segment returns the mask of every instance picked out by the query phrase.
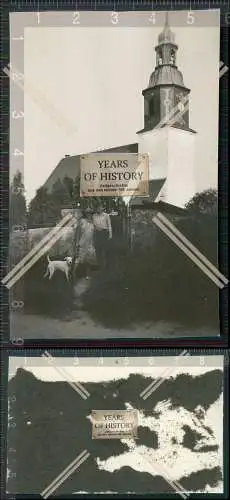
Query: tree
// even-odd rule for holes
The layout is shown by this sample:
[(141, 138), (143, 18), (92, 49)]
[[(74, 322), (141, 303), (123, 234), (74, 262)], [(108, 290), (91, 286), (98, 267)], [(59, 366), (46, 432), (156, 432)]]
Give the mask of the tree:
[(78, 177), (76, 177), (73, 186), (73, 192), (72, 190), (74, 203), (74, 208), (80, 206), (81, 201), (80, 194), (80, 178)]
[(11, 230), (15, 226), (20, 226), (24, 227), (27, 222), (27, 216), (26, 201), (24, 191), (24, 186), (22, 178), (22, 173), (18, 170), (14, 176), (14, 177), (10, 186), (10, 194), (9, 217), (9, 225)]
[(63, 184), (64, 198), (64, 203), (67, 204), (74, 205), (75, 200), (74, 197), (74, 180), (71, 178), (67, 176), (65, 176), (62, 183)]
[(114, 209), (121, 211), (124, 210), (124, 202), (122, 198), (104, 197), (92, 197), (80, 198), (80, 177), (73, 178), (66, 176), (62, 180), (58, 179), (53, 186), (51, 192), (47, 191), (43, 186), (37, 190), (36, 195), (29, 205), (29, 210), (28, 221), (29, 227), (48, 227), (56, 224), (61, 217), (61, 212), (63, 208), (70, 208), (74, 209), (80, 207), (83, 209), (90, 207), (94, 210), (99, 202), (103, 204), (108, 212)]
[(46, 188), (42, 187), (37, 190), (36, 195), (29, 205), (29, 212), (28, 221), (29, 227), (46, 227), (55, 225), (61, 218), (61, 210), (64, 208), (76, 208), (80, 201), (80, 185), (78, 177), (74, 180), (66, 175), (63, 180), (58, 179), (53, 186), (50, 193)]
[(52, 226), (56, 224), (60, 218), (60, 211), (59, 206), (56, 205), (52, 197), (48, 192), (46, 188), (42, 187), (38, 189), (34, 198), (30, 203), (28, 213), (28, 226), (33, 228), (34, 227), (47, 227)]
[(56, 207), (59, 207), (61, 209), (60, 207), (62, 207), (64, 203), (64, 189), (62, 181), (59, 178), (54, 184), (52, 187), (52, 190), (50, 194), (54, 203), (55, 203)]
[(216, 189), (207, 189), (209, 190), (205, 190), (200, 193), (196, 193), (188, 203), (187, 203), (185, 208), (187, 208), (191, 213), (196, 214), (200, 214), (217, 215), (218, 213), (218, 193)]

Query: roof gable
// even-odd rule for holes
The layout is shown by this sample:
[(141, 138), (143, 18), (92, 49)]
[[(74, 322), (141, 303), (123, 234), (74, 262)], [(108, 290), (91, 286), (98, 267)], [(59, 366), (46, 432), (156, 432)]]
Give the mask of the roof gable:
[(80, 176), (80, 159), (83, 154), (87, 154), (102, 153), (106, 152), (115, 153), (117, 152), (122, 153), (138, 153), (138, 143), (134, 143), (132, 144), (119, 146), (107, 149), (100, 151), (96, 151), (89, 153), (83, 153), (80, 155), (71, 156), (67, 155), (60, 161), (56, 167), (52, 172), (46, 181), (43, 186), (45, 188), (49, 191), (51, 191), (54, 184), (60, 179), (61, 181), (67, 176), (73, 179)]

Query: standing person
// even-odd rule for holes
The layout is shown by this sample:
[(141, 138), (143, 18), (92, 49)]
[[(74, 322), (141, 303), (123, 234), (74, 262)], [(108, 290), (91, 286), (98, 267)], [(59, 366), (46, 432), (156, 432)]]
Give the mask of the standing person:
[(97, 259), (99, 266), (106, 266), (108, 263), (108, 242), (112, 237), (112, 229), (110, 217), (104, 210), (102, 205), (100, 203), (97, 207), (96, 212), (93, 216), (93, 221), (95, 232), (94, 234), (95, 238), (95, 246)]
[(91, 266), (95, 264), (96, 260), (96, 254), (94, 244), (94, 227), (92, 219), (92, 212), (90, 208), (88, 208), (83, 212), (83, 216), (79, 224), (79, 232), (78, 249), (79, 247), (78, 260), (79, 264), (84, 264), (86, 268), (86, 279), (89, 279), (91, 272)]

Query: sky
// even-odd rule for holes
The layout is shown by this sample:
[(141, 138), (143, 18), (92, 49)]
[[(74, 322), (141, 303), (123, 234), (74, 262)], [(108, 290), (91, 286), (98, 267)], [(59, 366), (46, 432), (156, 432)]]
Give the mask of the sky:
[[(27, 27), (24, 31), (24, 72), (27, 88), (24, 97), (24, 178), (27, 202), (35, 195), (36, 190), (42, 185), (65, 154), (76, 155), (93, 151), (100, 147), (106, 148), (138, 142), (137, 131), (143, 127), (144, 113), (144, 100), (141, 91), (147, 87), (150, 75), (155, 66), (155, 46), (162, 27), (85, 27), (73, 26), (67, 27)], [(218, 164), (218, 105), (219, 83), (219, 26), (175, 25), (176, 12), (171, 12), (170, 17), (179, 50), (177, 56), (177, 67), (183, 72), (185, 86), (191, 89), (190, 106), (190, 127), (197, 131), (195, 157), (195, 167), (200, 191), (206, 188), (217, 186)], [(11, 176), (15, 172), (16, 160), (11, 160)], [(29, 88), (35, 90), (36, 102), (32, 99)], [(13, 49), (10, 58), (14, 60)], [(196, 14), (198, 20), (200, 14), (198, 10)]]
[[(188, 373), (194, 376), (202, 374), (215, 369), (223, 369), (223, 364), (224, 360), (223, 356), (204, 356), (203, 360), (204, 364), (200, 365), (199, 356), (196, 360), (193, 356), (188, 358), (182, 357), (178, 358), (178, 367), (175, 361), (175, 357), (166, 357), (164, 365), (160, 366), (156, 366), (162, 362), (162, 357), (158, 359), (154, 356), (154, 366), (148, 366), (148, 357), (143, 364), (139, 358), (135, 363), (135, 366), (100, 366), (100, 358), (95, 358), (94, 361), (90, 358), (79, 358), (79, 362), (80, 366), (73, 366), (76, 358), (56, 358), (57, 368), (50, 366), (48, 359), (43, 357), (29, 357), (26, 359), (23, 357), (11, 356), (9, 359), (9, 379), (15, 375), (18, 368), (20, 367), (33, 373), (35, 377), (41, 380), (53, 382), (66, 380), (64, 373), (58, 370), (59, 367), (65, 369), (68, 375), (67, 380), (87, 382), (96, 382), (114, 380), (118, 380), (121, 378), (128, 378), (131, 373), (140, 374), (147, 377), (151, 376), (156, 377), (164, 375), (164, 378), (174, 377), (181, 373)], [(122, 363), (123, 358), (120, 358), (120, 363)], [(139, 364), (136, 363), (139, 359)]]

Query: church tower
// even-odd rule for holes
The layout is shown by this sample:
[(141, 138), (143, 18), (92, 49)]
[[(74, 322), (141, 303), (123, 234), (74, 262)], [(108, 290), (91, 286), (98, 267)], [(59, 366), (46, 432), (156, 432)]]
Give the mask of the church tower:
[(160, 200), (181, 207), (196, 193), (195, 185), (194, 164), (193, 160), (194, 150), (195, 131), (190, 128), (189, 121), (189, 98), (190, 90), (184, 85), (183, 76), (177, 67), (177, 55), (178, 47), (175, 41), (175, 36), (169, 27), (168, 18), (167, 12), (163, 30), (158, 37), (158, 43), (155, 48), (156, 56), (156, 66), (150, 77), (148, 86), (142, 93), (144, 100), (144, 128), (138, 132), (139, 138), (139, 152), (149, 153), (150, 165), (150, 197), (151, 195), (151, 181), (158, 179), (166, 179), (156, 201)]

